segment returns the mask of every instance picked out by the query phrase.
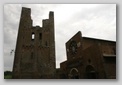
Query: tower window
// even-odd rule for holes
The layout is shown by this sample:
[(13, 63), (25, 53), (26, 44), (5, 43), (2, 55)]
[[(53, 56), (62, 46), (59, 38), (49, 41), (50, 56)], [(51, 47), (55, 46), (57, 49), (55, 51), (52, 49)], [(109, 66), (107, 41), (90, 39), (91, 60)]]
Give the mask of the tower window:
[(42, 40), (42, 33), (39, 33), (39, 39)]
[(36, 39), (35, 38), (35, 33), (32, 33), (32, 40)]

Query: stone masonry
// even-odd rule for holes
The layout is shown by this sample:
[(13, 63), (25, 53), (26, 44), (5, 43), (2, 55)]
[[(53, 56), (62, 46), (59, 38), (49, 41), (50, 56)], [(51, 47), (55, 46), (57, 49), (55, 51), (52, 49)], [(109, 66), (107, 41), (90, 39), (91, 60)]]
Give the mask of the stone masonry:
[(33, 20), (31, 18), (31, 9), (29, 8), (22, 7), (22, 9), (21, 14), (19, 27), (17, 40), (16, 45), (15, 56), (13, 70), (13, 78), (16, 79), (35, 79), (44, 78), (42, 79), (54, 78), (55, 70), (55, 43), (54, 26), (54, 13), (51, 11), (49, 14), (49, 19), (44, 19), (42, 22), (42, 27), (38, 26), (32, 26)]

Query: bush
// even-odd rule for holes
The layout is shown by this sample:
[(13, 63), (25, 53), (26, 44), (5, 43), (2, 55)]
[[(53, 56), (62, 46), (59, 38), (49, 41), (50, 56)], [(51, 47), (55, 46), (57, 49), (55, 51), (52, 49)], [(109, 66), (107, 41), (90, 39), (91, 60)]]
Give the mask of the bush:
[(12, 79), (12, 72), (10, 71), (5, 71), (4, 74), (4, 79)]

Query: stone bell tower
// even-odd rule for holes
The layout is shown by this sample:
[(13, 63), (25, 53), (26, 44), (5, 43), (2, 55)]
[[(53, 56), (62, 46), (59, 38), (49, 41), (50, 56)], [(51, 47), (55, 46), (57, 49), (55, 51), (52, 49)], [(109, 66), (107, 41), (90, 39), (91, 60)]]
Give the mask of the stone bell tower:
[(33, 20), (32, 22), (31, 15), (31, 9), (29, 8), (22, 7), (22, 9), (21, 14), (19, 27), (17, 40), (16, 45), (15, 56), (14, 60), (13, 73), (13, 78), (16, 79), (32, 79), (36, 78), (38, 79), (40, 78), (45, 79), (50, 78), (54, 78), (56, 65), (55, 64), (55, 43), (54, 26), (54, 12), (51, 11), (49, 14), (49, 19), (44, 19), (42, 22), (42, 27), (38, 26), (32, 26)]

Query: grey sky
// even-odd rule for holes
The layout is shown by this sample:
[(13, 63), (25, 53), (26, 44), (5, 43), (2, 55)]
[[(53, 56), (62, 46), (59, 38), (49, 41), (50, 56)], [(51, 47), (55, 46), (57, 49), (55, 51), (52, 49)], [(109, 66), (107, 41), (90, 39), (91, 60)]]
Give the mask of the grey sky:
[(65, 44), (73, 35), (79, 31), (81, 31), (83, 36), (88, 37), (103, 39), (108, 40), (116, 41), (116, 4), (7, 4), (5, 5), (4, 6), (4, 70), (12, 70), (14, 55), (15, 54), (10, 55), (10, 53), (11, 49), (15, 49), (17, 36), (19, 23), (20, 16), (22, 7), (27, 7), (31, 8), (31, 15), (33, 22), (33, 26), (38, 25), (42, 26), (42, 19), (47, 19), (48, 17), (49, 11), (54, 11), (55, 23), (55, 32), (56, 50), (56, 67), (59, 67), (59, 63), (65, 60), (66, 60), (66, 55)]

